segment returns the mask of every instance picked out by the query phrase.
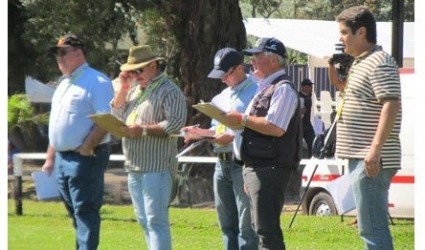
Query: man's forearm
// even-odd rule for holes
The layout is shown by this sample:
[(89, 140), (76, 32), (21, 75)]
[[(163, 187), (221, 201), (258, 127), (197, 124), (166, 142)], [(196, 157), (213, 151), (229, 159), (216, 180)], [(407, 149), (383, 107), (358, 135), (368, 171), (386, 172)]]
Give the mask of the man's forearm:
[(94, 125), (94, 127), (86, 138), (84, 142), (81, 146), (89, 149), (93, 149), (96, 146), (102, 141), (104, 137), (107, 133), (107, 131), (103, 129), (96, 125)]
[(271, 123), (263, 117), (261, 117), (249, 116), (246, 123), (246, 127), (256, 131), (265, 135), (273, 136), (278, 137), (282, 136), (285, 132), (286, 131), (277, 126)]
[(387, 139), (393, 128), (395, 123), (400, 105), (400, 104), (399, 100), (389, 100), (384, 102), (381, 112), (377, 129), (371, 146), (376, 147), (380, 150)]

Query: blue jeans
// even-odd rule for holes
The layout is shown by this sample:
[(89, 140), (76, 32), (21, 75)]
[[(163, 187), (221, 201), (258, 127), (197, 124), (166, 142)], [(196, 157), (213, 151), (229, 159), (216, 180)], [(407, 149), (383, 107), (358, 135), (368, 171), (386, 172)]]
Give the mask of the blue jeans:
[(218, 160), (215, 166), (214, 179), (214, 188), (215, 204), (218, 216), (218, 219), (223, 236), (224, 249), (229, 250), (245, 249), (244, 250), (258, 249), (258, 239), (252, 227), (251, 221), (249, 200), (244, 190), (242, 171), (242, 166), (237, 165), (233, 160)]
[(100, 209), (103, 202), (104, 180), (104, 173), (109, 160), (110, 150), (109, 146), (95, 151), (95, 156), (83, 156), (75, 152), (56, 152), (55, 157), (55, 168), (58, 187), (66, 208), (73, 221), (74, 228), (76, 229), (76, 248), (81, 250), (92, 249), (97, 249), (99, 242), (100, 225), (101, 221), (100, 214)]
[(244, 183), (245, 183), (251, 203), (251, 216), (256, 234), (258, 235), (259, 241), (259, 249), (278, 250), (286, 250), (283, 234), (280, 225), (280, 217), (284, 203), (284, 194), (294, 170), (291, 168), (265, 167), (245, 166), (243, 170)]
[(171, 250), (171, 235), (170, 230), (168, 209), (172, 185), (172, 179), (170, 171), (159, 172), (147, 173), (136, 171), (129, 172), (128, 177), (128, 186), (134, 208), (135, 214), (144, 231), (146, 242), (149, 250)]
[(391, 182), (393, 176), (397, 173), (397, 169), (381, 169), (380, 173), (374, 177), (367, 177), (365, 173), (365, 165), (363, 160), (357, 159), (349, 159), (349, 169), (352, 180), (352, 186), (355, 198), (356, 207), (358, 212), (358, 227), (360, 236), (364, 242), (365, 248), (370, 250), (374, 249), (391, 250), (393, 249), (392, 237), (389, 229), (388, 206), (388, 192)]

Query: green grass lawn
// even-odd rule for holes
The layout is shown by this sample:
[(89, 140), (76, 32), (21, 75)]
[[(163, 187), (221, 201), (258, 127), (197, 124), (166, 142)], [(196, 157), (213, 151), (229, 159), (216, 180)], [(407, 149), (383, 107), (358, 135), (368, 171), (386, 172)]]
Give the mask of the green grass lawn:
[[(21, 249), (66, 250), (75, 248), (74, 230), (62, 204), (58, 202), (39, 202), (31, 200), (24, 200), (24, 216), (15, 216), (15, 204), (13, 200), (9, 200), (8, 207), (8, 250)], [(281, 222), (287, 247), (290, 250), (305, 250), (310, 249), (319, 250), (362, 249), (362, 243), (357, 234), (357, 229), (346, 224), (354, 219), (346, 217), (342, 223), (340, 217), (313, 217), (298, 215), (291, 229), (287, 229), (293, 214), (288, 213), (281, 216)], [(208, 209), (171, 208), (170, 212), (173, 249), (178, 250), (213, 250), (222, 249), (220, 230), (217, 223), (215, 210)], [(146, 249), (141, 229), (135, 219), (131, 205), (103, 205), (101, 212), (102, 220), (100, 245), (99, 250), (114, 249)], [(395, 224), (391, 228), (394, 239), (395, 249), (414, 249), (414, 220), (394, 220)]]

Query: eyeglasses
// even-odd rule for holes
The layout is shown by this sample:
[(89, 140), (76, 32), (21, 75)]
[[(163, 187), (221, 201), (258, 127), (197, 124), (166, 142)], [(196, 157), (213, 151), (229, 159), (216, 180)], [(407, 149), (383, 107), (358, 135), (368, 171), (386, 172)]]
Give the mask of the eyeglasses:
[(138, 69), (135, 70), (129, 72), (132, 74), (140, 74), (144, 72), (144, 69), (142, 68)]
[(57, 58), (62, 57), (64, 57), (70, 53), (76, 50), (75, 48), (70, 48), (72, 49), (61, 49), (57, 50), (56, 55), (55, 55)]
[(234, 66), (236, 67), (233, 67), (226, 73), (221, 77), (224, 78), (229, 77), (232, 73), (233, 75), (233, 73), (236, 69), (238, 66)]

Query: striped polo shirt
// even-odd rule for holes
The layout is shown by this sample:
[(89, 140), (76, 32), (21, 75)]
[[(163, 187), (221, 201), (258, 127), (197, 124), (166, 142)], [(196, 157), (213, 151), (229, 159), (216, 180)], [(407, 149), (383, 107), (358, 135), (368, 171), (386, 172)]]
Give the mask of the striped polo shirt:
[[(400, 80), (398, 71), (398, 67), (394, 59), (379, 46), (375, 46), (371, 52), (366, 52), (355, 59), (349, 73), (344, 99), (344, 104), (342, 109), (342, 113), (337, 125), (337, 131), (336, 154), (339, 158), (350, 159), (364, 159), (368, 152), (378, 126), (381, 110), (383, 106), (382, 100), (401, 100)], [(400, 168), (401, 156), (401, 152), (399, 136), (400, 131), (402, 114), (400, 105), (395, 124), (382, 149), (382, 162), (384, 168)]]
[(136, 123), (142, 125), (153, 125), (158, 124), (169, 136), (164, 137), (154, 136), (142, 136), (135, 138), (123, 138), (122, 142), (125, 159), (125, 167), (127, 171), (160, 172), (168, 169), (173, 170), (177, 165), (177, 161), (176, 157), (177, 151), (177, 137), (172, 137), (169, 135), (179, 133), (186, 121), (187, 114), (186, 99), (179, 87), (170, 80), (163, 74), (153, 79), (153, 82), (160, 81), (153, 91), (142, 102), (138, 104), (138, 99), (140, 95), (140, 85), (135, 86), (128, 94), (126, 104), (119, 108), (112, 108), (113, 114), (125, 121), (133, 110), (137, 110), (137, 116)]

